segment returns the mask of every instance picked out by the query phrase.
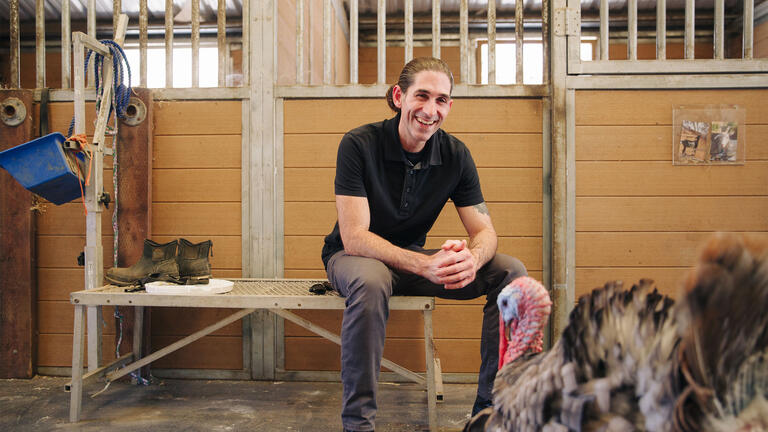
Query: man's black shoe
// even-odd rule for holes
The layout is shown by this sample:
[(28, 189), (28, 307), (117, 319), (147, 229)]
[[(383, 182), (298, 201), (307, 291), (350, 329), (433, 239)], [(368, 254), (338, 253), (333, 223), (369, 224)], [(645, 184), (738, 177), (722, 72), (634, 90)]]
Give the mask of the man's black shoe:
[(485, 408), (493, 406), (492, 400), (483, 398), (482, 397), (478, 395), (474, 403), (471, 416), (473, 417), (479, 412)]

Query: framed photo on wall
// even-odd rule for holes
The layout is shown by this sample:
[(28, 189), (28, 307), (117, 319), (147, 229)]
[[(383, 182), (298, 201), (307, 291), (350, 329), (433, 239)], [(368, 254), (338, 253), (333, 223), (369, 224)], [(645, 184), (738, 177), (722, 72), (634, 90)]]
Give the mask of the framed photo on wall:
[(673, 141), (672, 145), (673, 165), (720, 164), (744, 164), (745, 160), (746, 141), (745, 136), (746, 110), (736, 105), (688, 105), (673, 107)]

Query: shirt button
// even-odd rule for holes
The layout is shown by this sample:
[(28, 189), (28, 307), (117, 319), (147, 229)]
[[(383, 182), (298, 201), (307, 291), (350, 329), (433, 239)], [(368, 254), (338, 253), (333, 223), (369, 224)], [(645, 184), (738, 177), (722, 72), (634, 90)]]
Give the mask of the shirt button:
[(415, 174), (414, 173), (414, 170), (410, 170), (409, 173), (411, 175)]
[(410, 192), (411, 190), (411, 189), (409, 186), (406, 190), (406, 192)]
[(408, 208), (406, 207), (408, 207), (408, 203), (406, 201), (404, 204), (404, 207)]

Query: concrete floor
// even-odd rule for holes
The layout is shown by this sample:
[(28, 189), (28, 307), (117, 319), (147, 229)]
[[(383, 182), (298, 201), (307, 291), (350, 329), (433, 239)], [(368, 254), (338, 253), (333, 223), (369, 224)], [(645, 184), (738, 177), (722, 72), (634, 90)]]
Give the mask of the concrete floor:
[[(341, 383), (313, 382), (214, 381), (163, 379), (149, 386), (138, 386), (119, 381), (111, 384), (107, 390), (94, 398), (89, 397), (104, 387), (98, 383), (86, 386), (83, 401), (82, 420), (78, 423), (68, 423), (70, 394), (63, 391), (68, 378), (38, 376), (29, 380), (0, 380), (0, 431), (136, 431), (341, 431), (340, 413)], [(379, 409), (377, 419), (377, 432), (421, 431), (427, 429), (426, 393), (414, 384), (384, 383), (379, 386)], [(468, 419), (476, 388), (473, 384), (445, 384), (444, 401), (438, 403), (438, 418), (440, 431), (460, 431)]]

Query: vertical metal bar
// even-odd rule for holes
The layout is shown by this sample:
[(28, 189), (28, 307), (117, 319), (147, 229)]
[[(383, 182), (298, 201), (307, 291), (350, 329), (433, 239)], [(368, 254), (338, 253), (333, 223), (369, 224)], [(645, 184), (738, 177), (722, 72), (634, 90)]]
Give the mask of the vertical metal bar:
[(242, 58), (241, 63), (241, 67), (243, 78), (242, 77), (243, 86), (248, 86), (250, 83), (250, 11), (250, 0), (242, 0), (242, 18), (241, 55)]
[(478, 46), (477, 41), (472, 41), (470, 38), (469, 43), (469, 58), (468, 62), (469, 66), (468, 83), (477, 84), (479, 83), (478, 76), (478, 62), (477, 58), (478, 54)]
[(386, 82), (386, 0), (378, 0), (377, 17), (377, 84), (383, 84)]
[(143, 330), (144, 316), (144, 307), (134, 307), (134, 316), (133, 339), (132, 346), (133, 362), (137, 361), (141, 359), (142, 353)]
[(174, 29), (173, 16), (174, 18), (173, 9), (173, 0), (166, 0), (165, 5), (165, 75), (165, 88), (173, 88), (173, 41), (174, 37), (173, 33)]
[(628, 0), (628, 39), (627, 43), (628, 55), (628, 60), (637, 60), (637, 0)]
[[(552, 295), (553, 306), (551, 315), (553, 344), (567, 324), (569, 306), (567, 302), (567, 266), (566, 257), (568, 248), (574, 246), (567, 243), (567, 235), (568, 228), (566, 214), (566, 180), (567, 176), (566, 165), (566, 95), (567, 57), (568, 45), (567, 36), (561, 32), (556, 31), (557, 27), (566, 24), (561, 21), (552, 23), (550, 30), (552, 45), (551, 64), (552, 102), (551, 110), (552, 144)], [(567, 6), (567, 0), (552, 0), (551, 10), (561, 10)], [(557, 19), (559, 15), (552, 13), (553, 19)]]
[(600, 60), (609, 60), (609, 42), (610, 38), (609, 17), (609, 0), (600, 0), (600, 38), (599, 42)]
[(657, 12), (656, 35), (656, 47), (657, 59), (662, 60), (666, 59), (666, 0), (657, 0)]
[(441, 16), (440, 7), (440, 0), (432, 0), (432, 56), (435, 58), (440, 58), (441, 52), (441, 29), (440, 14)]
[[(569, 71), (572, 66), (576, 71), (581, 65), (581, 5), (579, 0), (567, 0), (567, 14), (564, 23), (556, 23), (555, 26), (559, 25), (563, 25), (567, 32), (567, 47), (568, 51), (566, 59), (568, 63)], [(575, 13), (575, 17), (571, 16)]]
[(542, 84), (548, 84), (550, 80), (550, 32), (549, 28), (550, 18), (550, 0), (542, 0), (542, 6), (541, 13), (542, 25), (541, 34), (542, 40), (543, 62), (542, 68), (543, 74)]
[(45, 14), (44, 10), (45, 2), (44, 0), (36, 0), (36, 80), (36, 88), (42, 88), (46, 86), (45, 73), (46, 61), (45, 54)]
[[(489, 0), (488, 3), (487, 15), (488, 39), (488, 73), (487, 82), (492, 85), (496, 84), (496, 4), (496, 0)], [(523, 0), (517, 0), (519, 4)]]
[[(97, 40), (96, 25), (96, 11), (95, 0), (88, 0), (87, 17), (87, 34)], [(88, 69), (87, 78), (87, 83), (88, 87), (93, 87), (95, 80), (95, 76), (94, 72), (95, 62), (91, 62)]]
[(524, 4), (524, 0), (516, 0), (515, 13), (515, 28), (516, 60), (516, 72), (515, 81), (518, 85), (523, 83), (523, 59), (524, 37), (524, 15), (523, 17)]
[(313, 35), (313, 30), (312, 32), (315, 14), (316, 16), (317, 0), (308, 2), (308, 15), (307, 19), (309, 28), (308, 35), (308, 43), (307, 66), (308, 74), (307, 83), (311, 85), (314, 77), (314, 67), (313, 58), (316, 56), (311, 54), (316, 52), (316, 41)]
[(72, 54), (71, 49), (71, 25), (70, 4), (70, 0), (62, 0), (61, 7), (61, 88), (65, 89), (70, 88), (71, 76), (71, 58)]
[(468, 0), (461, 0), (460, 5), (460, 82), (465, 83), (469, 82), (469, 48), (468, 21)]
[(71, 374), (70, 399), (70, 413), (69, 418), (70, 422), (79, 422), (81, 413), (83, 381), (82, 379), (83, 373), (84, 347), (84, 319), (85, 317), (83, 311), (85, 306), (75, 305), (74, 312), (73, 339), (72, 368)]
[(195, 88), (199, 87), (199, 44), (200, 40), (199, 11), (199, 4), (200, 0), (191, 0), (191, 16), (192, 24), (191, 22), (192, 30), (191, 36), (192, 54), (192, 87)]
[(20, 50), (19, 19), (19, 0), (11, 0), (10, 5), (10, 83), (12, 88), (20, 88), (20, 72), (19, 68)]
[(140, 86), (146, 88), (147, 86), (147, 43), (148, 19), (147, 0), (140, 0), (139, 15), (139, 41), (140, 63)]
[(304, 0), (297, 0), (296, 3), (296, 75), (296, 84), (305, 84), (304, 77)]
[(405, 0), (404, 11), (404, 45), (405, 63), (408, 63), (413, 57), (413, 0)]
[(226, 87), (226, 5), (226, 0), (218, 0), (217, 21), (217, 36), (218, 58), (218, 87)]
[(250, 166), (249, 196), (249, 229), (251, 238), (250, 251), (249, 276), (276, 277), (277, 251), (282, 251), (276, 243), (281, 242), (283, 238), (282, 232), (277, 230), (283, 226), (276, 221), (283, 219), (282, 202), (276, 194), (276, 171), (283, 168), (275, 163), (281, 161), (275, 153), (282, 150), (278, 148), (274, 122), (283, 120), (276, 117), (274, 90), (276, 72), (275, 44), (276, 40), (276, 2), (272, 0), (262, 0), (254, 3), (250, 11), (250, 19), (253, 24), (250, 35), (252, 55), (250, 56), (252, 77), (249, 90), (250, 128), (249, 136), (251, 144), (250, 159), (242, 162)]
[(684, 42), (685, 46), (684, 51), (684, 59), (694, 59), (695, 55), (694, 49), (695, 29), (695, 4), (694, 0), (686, 0), (685, 7), (685, 19)]
[(434, 357), (435, 351), (433, 335), (433, 329), (432, 310), (423, 310), (424, 328), (425, 358), (428, 414), (428, 424), (431, 430), (438, 430), (438, 425), (436, 403), (437, 399), (436, 390), (435, 365), (435, 361)]
[(81, 66), (84, 61), (84, 47), (78, 36), (73, 42), (73, 50), (74, 54), (73, 61), (74, 66), (73, 70), (74, 106), (74, 116), (75, 120), (73, 134), (85, 134), (85, 110), (84, 89), (85, 85), (84, 68)]
[(117, 32), (117, 28), (118, 22), (122, 7), (121, 6), (121, 0), (113, 0), (113, 19), (112, 23), (113, 27), (113, 40)]
[(714, 31), (714, 59), (724, 59), (724, 0), (715, 0), (715, 8)]
[(744, 0), (743, 32), (743, 59), (752, 59), (753, 55), (754, 33), (753, 34), (754, 22), (754, 0)]
[(575, 173), (576, 169), (575, 142), (576, 117), (575, 110), (575, 89), (566, 89), (565, 109), (566, 127), (566, 170), (568, 174), (565, 179), (566, 197), (566, 223), (567, 229), (566, 234), (567, 244), (571, 246), (567, 248), (566, 257), (566, 292), (565, 298), (566, 302), (564, 306), (569, 314), (576, 302), (575, 293), (575, 281), (576, 265), (575, 261), (576, 249), (575, 240), (576, 226), (575, 222), (576, 184)]
[[(551, 288), (552, 226), (552, 191), (551, 187), (552, 171), (552, 157), (551, 124), (552, 113), (551, 108), (551, 98), (545, 96), (542, 100), (542, 192), (543, 190), (542, 202), (542, 280), (547, 287)], [(549, 331), (544, 333), (544, 345), (545, 349), (551, 347), (551, 336)], [(542, 12), (544, 17), (547, 13), (547, 9), (543, 7)], [(550, 320), (549, 328), (552, 325)]]
[(332, 51), (331, 28), (332, 24), (331, 7), (331, 0), (323, 0), (323, 84), (327, 85), (331, 83), (331, 67)]
[(359, 34), (358, 0), (350, 0), (350, 50), (349, 54), (350, 70), (350, 84), (358, 84), (358, 71), (359, 67), (358, 62), (358, 32)]

